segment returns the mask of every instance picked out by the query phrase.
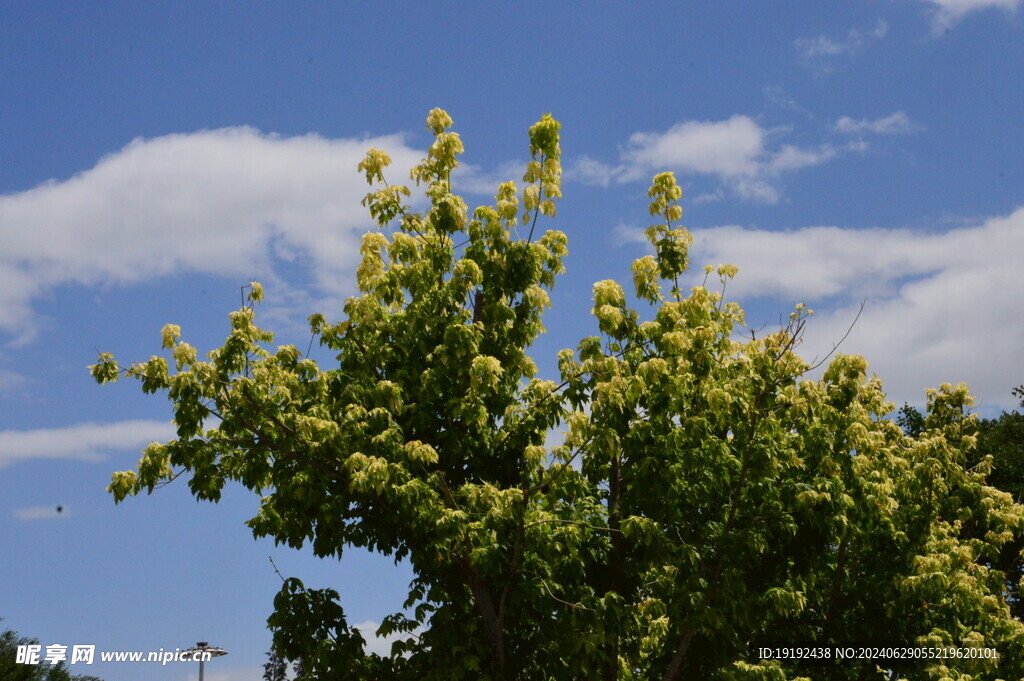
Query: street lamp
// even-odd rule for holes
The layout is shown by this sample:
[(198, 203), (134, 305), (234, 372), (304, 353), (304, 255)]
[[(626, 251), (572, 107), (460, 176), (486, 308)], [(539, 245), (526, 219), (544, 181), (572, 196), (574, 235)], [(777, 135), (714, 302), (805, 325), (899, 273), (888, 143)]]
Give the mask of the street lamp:
[(208, 642), (197, 642), (196, 647), (185, 650), (182, 654), (191, 653), (202, 653), (199, 657), (199, 681), (203, 681), (204, 677), (204, 668), (205, 654), (209, 654), (211, 658), (225, 655), (229, 653), (221, 648), (213, 646), (209, 646)]

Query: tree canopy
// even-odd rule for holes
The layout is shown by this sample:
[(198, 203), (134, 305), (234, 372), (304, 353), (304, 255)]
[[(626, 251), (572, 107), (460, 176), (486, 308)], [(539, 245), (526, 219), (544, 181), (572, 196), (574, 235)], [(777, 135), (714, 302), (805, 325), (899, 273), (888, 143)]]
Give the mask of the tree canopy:
[(39, 645), (39, 640), (32, 638), (23, 637), (13, 630), (5, 629), (0, 633), (0, 678), (4, 681), (103, 681), (97, 677), (90, 675), (72, 675), (69, 671), (67, 665), (62, 661), (54, 665), (42, 661), (38, 664), (26, 664), (18, 662), (17, 651), (19, 646)]
[[(118, 502), (185, 473), (196, 498), (216, 501), (228, 482), (240, 483), (261, 496), (260, 512), (247, 523), (254, 534), (328, 558), (356, 546), (405, 560), (414, 572), (403, 611), (386, 616), (378, 634), (409, 633), (387, 658), (364, 652), (362, 635), (347, 622), (338, 590), (307, 588), (295, 578), (285, 580), (269, 620), (280, 659), (303, 660), (302, 678), (555, 680), (586, 679), (1010, 679), (1024, 674), (1024, 626), (1011, 616), (995, 557), (1021, 534), (1024, 509), (985, 481), (991, 460), (966, 465), (975, 440), (967, 387), (946, 385), (931, 391), (919, 434), (907, 435), (888, 417), (894, 408), (860, 356), (836, 354), (819, 381), (805, 377), (811, 367), (796, 352), (810, 310), (800, 304), (777, 332), (742, 340), (743, 310), (724, 298), (724, 286), (738, 271), (731, 265), (705, 268), (704, 285), (683, 289), (692, 235), (682, 226), (681, 189), (672, 173), (657, 174), (649, 191), (651, 253), (633, 262), (632, 294), (612, 279), (594, 284), (595, 334), (558, 354), (559, 381), (542, 379), (529, 353), (568, 251), (566, 234), (539, 226), (554, 217), (561, 193), (560, 124), (547, 114), (531, 128), (524, 186), (500, 184), (493, 204), (470, 210), (450, 185), (462, 144), (446, 113), (435, 108), (426, 120), (435, 140), (411, 174), (430, 205), (415, 212), (410, 188), (387, 181), (387, 153), (372, 148), (359, 166), (372, 188), (363, 203), (378, 226), (362, 238), (357, 295), (348, 298), (338, 318), (314, 314), (309, 328), (336, 360), (323, 368), (292, 345), (271, 347), (273, 334), (255, 323), (263, 287), (253, 282), (246, 305), (230, 314), (230, 335), (202, 361), (174, 324), (162, 329), (164, 355), (126, 366), (104, 352), (91, 370), (100, 383), (131, 375), (147, 393), (165, 391), (172, 402), (178, 438), (148, 446), (135, 470), (115, 473), (109, 489)], [(995, 648), (1000, 659), (856, 660), (760, 660), (759, 645), (852, 643)], [(565, 441), (552, 446), (549, 434), (561, 424)]]
[[(987, 477), (987, 483), (1010, 494), (1016, 503), (1024, 503), (1024, 414), (1015, 410), (1002, 413), (996, 417), (978, 420), (976, 424), (977, 445), (967, 456), (967, 466), (991, 465), (991, 471)], [(1007, 597), (1014, 617), (1024, 621), (1024, 598), (1021, 594), (1021, 586), (1024, 579), (1024, 536), (1019, 535), (1003, 546), (998, 558), (991, 563), (1005, 574)], [(925, 422), (924, 415), (915, 408), (906, 403), (900, 410), (896, 420), (903, 430), (913, 436), (921, 434)], [(1013, 389), (1012, 393), (1021, 400), (1021, 407), (1024, 407), (1024, 384)]]

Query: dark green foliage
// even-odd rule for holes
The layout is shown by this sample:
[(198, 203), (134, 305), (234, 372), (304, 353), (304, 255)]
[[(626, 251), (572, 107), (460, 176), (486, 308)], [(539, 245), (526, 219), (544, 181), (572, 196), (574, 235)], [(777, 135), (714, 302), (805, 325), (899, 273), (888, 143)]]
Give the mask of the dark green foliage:
[(38, 645), (39, 641), (31, 638), (21, 637), (12, 630), (3, 630), (0, 634), (0, 681), (103, 681), (97, 677), (89, 675), (72, 675), (64, 662), (53, 665), (42, 663), (37, 665), (17, 664), (17, 646), (32, 645)]

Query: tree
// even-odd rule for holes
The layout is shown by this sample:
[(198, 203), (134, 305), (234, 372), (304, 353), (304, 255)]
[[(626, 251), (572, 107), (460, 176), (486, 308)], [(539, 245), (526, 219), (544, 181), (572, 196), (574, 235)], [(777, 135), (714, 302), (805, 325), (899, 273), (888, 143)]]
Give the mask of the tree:
[(13, 630), (4, 630), (0, 636), (0, 678), (12, 681), (34, 681), (40, 678), (41, 667), (21, 664), (17, 664), (16, 659), (17, 648), (21, 646), (39, 644), (36, 640), (20, 637)]
[(267, 654), (269, 659), (264, 665), (264, 673), (263, 677), (264, 681), (287, 681), (287, 670), (288, 662), (280, 657), (272, 648)]
[(0, 678), (4, 681), (103, 681), (97, 677), (88, 675), (71, 675), (63, 661), (55, 665), (42, 663), (34, 665), (25, 664), (17, 662), (17, 650), (19, 646), (38, 645), (40, 641), (36, 639), (21, 637), (12, 630), (6, 629), (0, 635)]
[[(981, 420), (979, 425), (977, 454), (971, 457), (977, 461), (991, 456), (992, 473), (989, 477), (990, 484), (1011, 494), (1017, 503), (1024, 503), (1024, 414), (1016, 411), (1002, 413), (998, 418)], [(1018, 537), (1003, 548), (995, 565), (1006, 574), (1011, 610), (1017, 619), (1024, 621), (1024, 557), (1024, 538)], [(1012, 393), (1021, 400), (1020, 405), (1024, 409), (1024, 385), (1015, 388)]]
[[(255, 307), (264, 293), (254, 281), (243, 308), (230, 314), (231, 335), (202, 362), (174, 324), (163, 327), (164, 355), (124, 367), (105, 352), (91, 371), (101, 383), (129, 374), (148, 392), (166, 391), (173, 405), (178, 438), (146, 448), (136, 470), (115, 473), (109, 488), (117, 502), (187, 473), (195, 497), (215, 501), (230, 480), (261, 494), (260, 511), (248, 523), (254, 534), (335, 558), (357, 546), (408, 561), (413, 573), (404, 610), (386, 617), (377, 634), (414, 633), (385, 657), (364, 653), (362, 635), (347, 622), (338, 592), (286, 579), (269, 618), (278, 655), (304, 661), (303, 679), (712, 679), (883, 678), (870, 661), (759, 660), (758, 645), (796, 642), (984, 646), (998, 650), (999, 660), (937, 659), (890, 662), (885, 678), (1017, 679), (1024, 670), (1024, 625), (1012, 618), (1003, 597), (1004, 576), (989, 564), (1021, 531), (1024, 510), (985, 482), (985, 470), (963, 466), (972, 444), (968, 389), (946, 385), (931, 393), (922, 432), (911, 438), (885, 417), (894, 409), (860, 357), (836, 355), (819, 382), (803, 379), (810, 366), (795, 353), (810, 311), (799, 304), (785, 327), (763, 338), (737, 341), (743, 310), (716, 291), (738, 272), (732, 265), (705, 269), (705, 285), (682, 290), (691, 236), (681, 225), (681, 190), (672, 173), (658, 174), (649, 192), (652, 254), (633, 262), (633, 288), (644, 318), (614, 280), (595, 283), (593, 312), (599, 333), (558, 354), (561, 382), (539, 379), (528, 349), (543, 329), (541, 316), (567, 253), (567, 237), (558, 230), (538, 231), (540, 217), (554, 217), (560, 186), (559, 124), (547, 115), (529, 130), (531, 156), (521, 193), (512, 181), (499, 185), (495, 204), (469, 211), (449, 182), (463, 146), (446, 113), (435, 108), (426, 119), (435, 140), (411, 177), (425, 186), (430, 209), (420, 214), (404, 203), (411, 189), (386, 182), (387, 154), (373, 148), (359, 167), (373, 188), (363, 201), (380, 228), (363, 236), (357, 279), (360, 294), (348, 299), (338, 322), (315, 313), (309, 327), (338, 362), (324, 369), (291, 345), (270, 348), (273, 335), (255, 324)], [(546, 446), (547, 433), (559, 423), (568, 426), (564, 445)]]
[[(985, 455), (991, 455), (993, 459), (993, 470), (989, 478), (990, 484), (1011, 494), (1018, 503), (1024, 503), (1024, 413), (1017, 411), (1003, 412), (997, 418), (980, 420), (978, 424), (978, 439), (977, 454), (972, 458), (979, 459)], [(1013, 389), (1012, 393), (1020, 400), (1020, 406), (1024, 409), (1024, 384)]]
[[(268, 660), (263, 666), (264, 670), (263, 681), (288, 681), (288, 661), (279, 655), (273, 648), (267, 652)], [(303, 668), (301, 660), (292, 661), (293, 678), (301, 678), (303, 675)]]
[[(987, 478), (988, 484), (1010, 494), (1016, 503), (1024, 503), (1024, 414), (1017, 411), (1002, 412), (997, 418), (978, 420), (976, 426), (977, 445), (967, 456), (967, 466), (991, 466), (991, 472)], [(1004, 545), (993, 565), (1005, 574), (1007, 597), (1014, 617), (1024, 622), (1024, 597), (1021, 593), (1021, 585), (1024, 580), (1024, 537), (1018, 537)], [(897, 422), (905, 432), (916, 436), (923, 428), (924, 418), (920, 411), (905, 403), (897, 418)], [(1021, 400), (1021, 407), (1024, 407), (1024, 384), (1013, 389), (1013, 394)]]

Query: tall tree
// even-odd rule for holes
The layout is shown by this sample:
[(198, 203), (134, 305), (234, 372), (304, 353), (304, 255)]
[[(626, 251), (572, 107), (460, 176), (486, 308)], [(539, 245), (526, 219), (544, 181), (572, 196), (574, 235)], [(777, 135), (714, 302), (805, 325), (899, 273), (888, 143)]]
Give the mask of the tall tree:
[[(285, 580), (269, 620), (279, 656), (304, 660), (303, 679), (712, 679), (883, 678), (874, 661), (759, 660), (758, 647), (773, 642), (872, 642), (991, 647), (1000, 660), (949, 658), (892, 662), (884, 678), (1018, 679), (1024, 669), (1024, 630), (1002, 599), (1003, 576), (990, 564), (1021, 532), (1024, 510), (985, 482), (984, 470), (967, 468), (971, 399), (964, 385), (932, 390), (920, 434), (911, 438), (885, 417), (894, 409), (860, 357), (836, 355), (819, 382), (803, 379), (810, 366), (794, 352), (810, 311), (799, 304), (785, 327), (761, 339), (736, 340), (744, 312), (722, 294), (736, 267), (705, 268), (705, 284), (683, 291), (691, 236), (681, 225), (681, 190), (671, 172), (655, 176), (648, 208), (656, 223), (646, 231), (653, 253), (633, 262), (633, 292), (643, 311), (631, 307), (622, 286), (611, 280), (594, 284), (595, 335), (558, 354), (561, 382), (539, 379), (528, 349), (543, 329), (540, 317), (568, 250), (563, 232), (538, 229), (541, 217), (554, 217), (561, 176), (558, 122), (546, 115), (529, 132), (531, 157), (521, 193), (512, 181), (499, 186), (494, 204), (469, 211), (450, 183), (462, 145), (446, 112), (434, 109), (426, 120), (435, 140), (411, 177), (425, 186), (430, 209), (420, 214), (404, 203), (411, 189), (386, 182), (387, 154), (372, 149), (359, 167), (373, 188), (363, 202), (380, 228), (364, 236), (357, 276), (360, 294), (347, 300), (340, 321), (313, 314), (310, 327), (338, 363), (323, 369), (292, 345), (269, 348), (273, 336), (254, 322), (263, 288), (253, 282), (246, 306), (230, 315), (231, 335), (202, 362), (174, 324), (163, 329), (164, 355), (126, 367), (104, 352), (91, 372), (102, 383), (126, 374), (139, 379), (145, 392), (168, 391), (179, 438), (147, 448), (136, 470), (116, 473), (109, 488), (118, 502), (188, 471), (194, 496), (217, 501), (226, 482), (236, 480), (262, 497), (251, 531), (329, 558), (354, 545), (409, 561), (414, 574), (403, 611), (384, 618), (378, 635), (418, 631), (386, 657), (365, 653), (363, 637), (347, 621), (337, 591), (308, 589), (297, 579)], [(547, 433), (560, 422), (568, 428), (563, 446), (545, 446)]]

